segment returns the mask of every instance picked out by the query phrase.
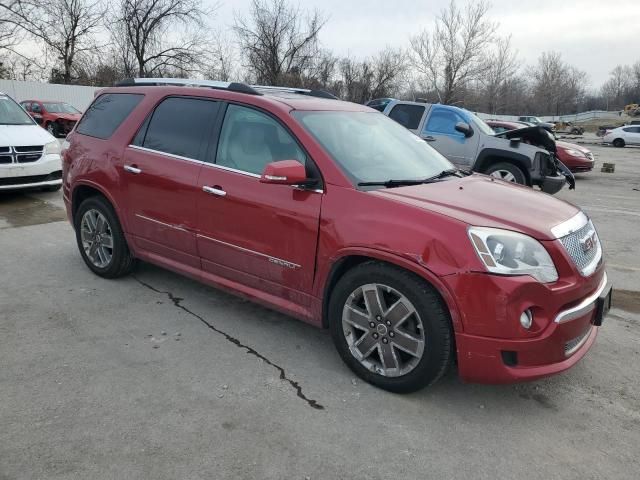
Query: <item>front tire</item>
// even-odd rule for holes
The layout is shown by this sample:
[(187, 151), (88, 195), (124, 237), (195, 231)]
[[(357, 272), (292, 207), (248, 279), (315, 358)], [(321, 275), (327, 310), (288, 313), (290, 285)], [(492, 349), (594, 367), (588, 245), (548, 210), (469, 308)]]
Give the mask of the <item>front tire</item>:
[(340, 279), (332, 292), (329, 305), (330, 330), (336, 347), (341, 357), (354, 373), (367, 382), (386, 390), (399, 393), (406, 393), (416, 391), (434, 383), (446, 372), (453, 354), (453, 335), (448, 311), (433, 287), (412, 273), (390, 265), (372, 261), (356, 266)]
[(505, 162), (501, 162), (490, 166), (487, 170), (486, 174), (505, 181), (522, 185), (527, 185), (527, 182), (525, 174), (520, 168), (515, 165)]
[(625, 142), (623, 139), (617, 138), (619, 139), (615, 139), (612, 143), (613, 146), (617, 148), (621, 148), (625, 147)]
[(113, 208), (103, 196), (95, 196), (82, 201), (74, 217), (74, 222), (77, 244), (83, 259), (88, 267), (99, 276), (106, 278), (117, 278), (130, 273), (133, 267), (134, 259), (130, 252), (120, 224)]

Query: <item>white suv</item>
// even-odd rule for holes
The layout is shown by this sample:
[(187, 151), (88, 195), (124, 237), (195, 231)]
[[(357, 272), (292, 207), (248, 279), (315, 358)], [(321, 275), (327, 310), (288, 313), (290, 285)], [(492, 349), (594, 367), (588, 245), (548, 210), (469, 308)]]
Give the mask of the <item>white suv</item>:
[(37, 188), (54, 191), (60, 189), (62, 184), (60, 145), (54, 137), (35, 123), (22, 107), (6, 94), (0, 92), (0, 191), (33, 188)]
[(632, 126), (623, 126), (606, 132), (605, 136), (603, 138), (603, 142), (612, 144), (615, 147), (621, 148), (627, 145), (640, 145), (640, 126), (630, 125)]

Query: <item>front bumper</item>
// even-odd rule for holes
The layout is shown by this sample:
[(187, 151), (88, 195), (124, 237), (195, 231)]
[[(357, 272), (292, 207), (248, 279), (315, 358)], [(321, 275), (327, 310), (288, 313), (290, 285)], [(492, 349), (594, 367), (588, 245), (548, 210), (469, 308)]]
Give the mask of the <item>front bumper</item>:
[(12, 190), (60, 185), (62, 183), (61, 170), (61, 160), (60, 155), (55, 154), (43, 155), (37, 162), (27, 163), (20, 163), (0, 164), (0, 191), (5, 190)]
[[(572, 284), (550, 287), (522, 278), (497, 277), (483, 274), (465, 275), (455, 281), (454, 289), (468, 293), (458, 301), (463, 311), (464, 332), (456, 332), (456, 341), (459, 375), (464, 381), (494, 384), (528, 381), (559, 373), (572, 367), (583, 357), (594, 343), (599, 328), (596, 324), (598, 298), (611, 289), (603, 269), (599, 269), (591, 278)], [(533, 310), (534, 326), (528, 331), (519, 325), (519, 314), (528, 308)]]
[(559, 176), (548, 176), (541, 180), (540, 185), (542, 191), (552, 195), (560, 191), (566, 183), (567, 181), (566, 177), (558, 175)]

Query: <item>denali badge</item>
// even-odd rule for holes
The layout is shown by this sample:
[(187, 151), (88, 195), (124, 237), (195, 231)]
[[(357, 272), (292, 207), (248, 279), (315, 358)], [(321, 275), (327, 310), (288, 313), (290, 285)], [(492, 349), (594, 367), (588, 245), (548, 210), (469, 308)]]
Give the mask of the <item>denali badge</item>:
[(584, 253), (591, 251), (592, 249), (596, 247), (597, 238), (595, 230), (590, 230), (584, 237), (580, 239), (580, 244)]

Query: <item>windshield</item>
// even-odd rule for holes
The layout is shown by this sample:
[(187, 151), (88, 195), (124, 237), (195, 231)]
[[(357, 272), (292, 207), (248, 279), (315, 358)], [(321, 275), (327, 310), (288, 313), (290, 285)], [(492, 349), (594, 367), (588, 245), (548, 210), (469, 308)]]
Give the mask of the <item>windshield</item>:
[(72, 106), (66, 103), (44, 103), (44, 107), (47, 112), (56, 113), (64, 113), (75, 114), (82, 113), (76, 109)]
[(34, 123), (30, 116), (15, 102), (9, 96), (0, 96), (0, 125), (31, 125)]
[(453, 165), (424, 141), (396, 122), (381, 114), (373, 112), (297, 111), (292, 113), (342, 168), (354, 183), (371, 182), (380, 182), (403, 179), (416, 180), (428, 178), (438, 174), (445, 170), (454, 169)]
[(482, 132), (487, 135), (495, 135), (495, 131), (485, 122), (480, 118), (474, 114), (470, 114), (471, 121), (473, 122), (473, 126)]

